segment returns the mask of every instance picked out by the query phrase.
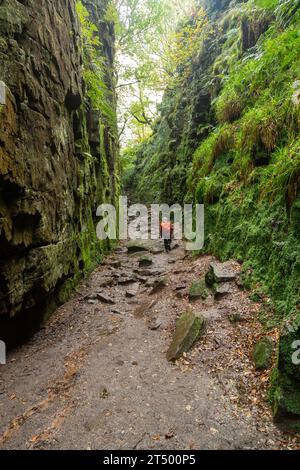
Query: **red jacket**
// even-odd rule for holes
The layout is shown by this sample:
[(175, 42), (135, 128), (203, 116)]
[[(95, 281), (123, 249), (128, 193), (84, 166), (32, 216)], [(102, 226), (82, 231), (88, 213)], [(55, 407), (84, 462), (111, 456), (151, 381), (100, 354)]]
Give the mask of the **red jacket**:
[(168, 222), (162, 222), (161, 225), (161, 231), (162, 237), (165, 237), (169, 235), (172, 237), (173, 235), (174, 229), (174, 225), (172, 223)]

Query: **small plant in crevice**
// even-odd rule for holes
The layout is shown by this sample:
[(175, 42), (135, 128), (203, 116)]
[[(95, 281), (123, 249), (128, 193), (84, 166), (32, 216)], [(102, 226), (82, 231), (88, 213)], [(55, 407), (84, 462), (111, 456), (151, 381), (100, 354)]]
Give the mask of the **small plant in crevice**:
[(90, 19), (90, 14), (81, 1), (82, 0), (78, 0), (76, 4), (76, 9), (79, 20), (81, 24), (82, 32), (82, 39), (81, 44), (83, 56), (83, 76), (86, 84), (88, 97), (90, 98), (93, 108), (99, 110), (110, 126), (114, 129), (116, 128), (116, 117), (114, 109), (112, 105), (113, 95), (111, 91), (108, 87), (105, 80), (105, 75), (107, 72), (108, 65), (103, 53), (103, 46), (100, 40), (98, 29)]

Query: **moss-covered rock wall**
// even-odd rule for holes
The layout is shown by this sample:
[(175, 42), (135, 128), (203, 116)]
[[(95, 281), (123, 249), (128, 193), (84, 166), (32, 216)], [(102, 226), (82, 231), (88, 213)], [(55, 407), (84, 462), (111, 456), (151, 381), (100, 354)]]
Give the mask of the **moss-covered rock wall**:
[[(107, 248), (95, 238), (95, 214), (97, 206), (104, 201), (114, 201), (118, 192), (118, 145), (115, 129), (92, 103), (82, 76), (83, 57), (82, 48), (82, 31), (76, 11), (76, 0), (0, 0), (0, 80), (5, 84), (6, 103), (0, 106), (0, 338), (12, 346), (31, 334), (59, 303), (65, 301), (77, 280), (97, 263)], [(110, 103), (111, 112), (115, 113), (113, 68), (114, 52), (114, 26), (106, 17), (107, 0), (84, 1), (90, 12), (90, 19), (96, 25), (101, 44), (107, 86), (111, 93)]]

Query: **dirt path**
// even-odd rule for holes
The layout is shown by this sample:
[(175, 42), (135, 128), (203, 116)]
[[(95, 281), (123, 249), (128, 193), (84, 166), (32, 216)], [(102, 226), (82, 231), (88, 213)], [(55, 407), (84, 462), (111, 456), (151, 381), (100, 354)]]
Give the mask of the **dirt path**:
[[(29, 343), (10, 353), (7, 366), (1, 367), (0, 390), (0, 444), (3, 449), (261, 449), (297, 447), (293, 439), (283, 434), (273, 425), (270, 411), (264, 400), (269, 372), (259, 374), (254, 371), (249, 355), (252, 343), (262, 333), (255, 319), (257, 307), (237, 285), (233, 293), (216, 303), (212, 298), (193, 302), (192, 308), (207, 317), (206, 334), (187, 355), (175, 364), (167, 362), (165, 353), (170, 343), (176, 317), (190, 305), (187, 294), (190, 285), (207, 271), (211, 257), (187, 258), (181, 246), (168, 255), (161, 252), (160, 246), (155, 247), (156, 254), (150, 254), (154, 264), (149, 268), (139, 268), (140, 254), (129, 255), (126, 248), (117, 251), (82, 284), (69, 302), (58, 310), (49, 323)], [(168, 285), (150, 296), (152, 282), (164, 275)], [(100, 299), (96, 294), (100, 291), (105, 296)]]

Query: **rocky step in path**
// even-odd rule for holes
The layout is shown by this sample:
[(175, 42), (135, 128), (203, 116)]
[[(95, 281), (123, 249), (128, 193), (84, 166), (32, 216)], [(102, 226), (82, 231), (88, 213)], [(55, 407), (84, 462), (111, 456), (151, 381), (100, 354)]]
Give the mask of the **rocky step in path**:
[(267, 384), (272, 364), (272, 331), (268, 336), (269, 354), (266, 362), (256, 369), (251, 355), (255, 346), (255, 357), (262, 348), (256, 346), (265, 336), (256, 318), (258, 305), (249, 300), (249, 294), (243, 290), (239, 278), (240, 264), (233, 262), (223, 265), (208, 256), (192, 258), (179, 246), (168, 255), (163, 252), (161, 244), (152, 243), (137, 247), (121, 247), (113, 254), (80, 285), (69, 302), (60, 308), (46, 325), (29, 343), (10, 353), (7, 366), (1, 369), (0, 394), (1, 398), (0, 445), (5, 449), (261, 449), (295, 448), (298, 444), (295, 439), (281, 433), (273, 424), (271, 412), (266, 401)]

